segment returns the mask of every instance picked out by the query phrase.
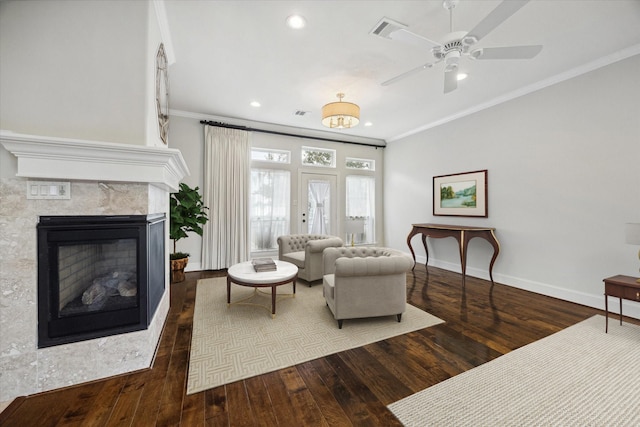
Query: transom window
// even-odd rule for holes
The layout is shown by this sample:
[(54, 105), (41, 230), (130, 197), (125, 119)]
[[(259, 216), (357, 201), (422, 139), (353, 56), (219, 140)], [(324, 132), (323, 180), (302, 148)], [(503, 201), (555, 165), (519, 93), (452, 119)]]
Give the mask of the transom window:
[(302, 147), (301, 151), (302, 157), (302, 164), (305, 165), (323, 167), (330, 167), (335, 168), (336, 150), (319, 148), (309, 147)]
[(350, 169), (368, 170), (375, 171), (375, 161), (370, 159), (364, 159), (346, 157), (346, 167)]
[(283, 163), (287, 163), (287, 164), (291, 162), (291, 155), (290, 151), (274, 149), (260, 148), (251, 148), (251, 160), (268, 162)]

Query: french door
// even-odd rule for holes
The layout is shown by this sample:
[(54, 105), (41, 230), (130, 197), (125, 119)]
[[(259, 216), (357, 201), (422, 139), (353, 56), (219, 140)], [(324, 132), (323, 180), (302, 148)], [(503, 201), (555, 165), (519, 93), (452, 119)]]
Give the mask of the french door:
[(300, 193), (298, 209), (298, 228), (300, 233), (307, 234), (317, 234), (338, 235), (337, 210), (337, 176), (334, 174), (322, 174), (301, 172), (299, 189)]

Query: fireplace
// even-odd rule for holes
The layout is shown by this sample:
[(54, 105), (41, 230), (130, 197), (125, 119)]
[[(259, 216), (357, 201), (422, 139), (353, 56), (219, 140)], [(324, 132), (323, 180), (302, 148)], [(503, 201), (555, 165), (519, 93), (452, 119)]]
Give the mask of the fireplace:
[[(180, 151), (162, 144), (158, 145), (151, 139), (140, 141), (125, 135), (127, 143), (75, 139), (67, 137), (26, 135), (0, 130), (0, 170), (1, 205), (8, 214), (2, 218), (0, 242), (0, 274), (3, 284), (0, 326), (0, 401), (10, 401), (18, 396), (29, 395), (84, 382), (149, 368), (153, 362), (170, 307), (168, 254), (149, 257), (162, 260), (161, 268), (148, 266), (148, 278), (155, 274), (165, 277), (149, 280), (147, 321), (152, 320), (146, 328), (138, 331), (59, 345), (63, 340), (50, 340), (50, 346), (39, 348), (39, 323), (47, 326), (48, 316), (43, 319), (38, 317), (39, 264), (37, 231), (40, 215), (126, 216), (168, 212), (169, 193), (177, 190), (182, 179), (190, 173)], [(25, 197), (27, 180), (70, 181), (70, 199), (62, 200), (51, 199), (37, 200)], [(153, 287), (157, 282), (164, 289), (154, 315)], [(167, 219), (164, 225), (164, 245), (168, 244)], [(73, 339), (85, 339), (78, 333)]]
[(37, 227), (38, 241), (38, 347), (41, 348), (146, 329), (151, 321), (165, 290), (165, 214), (149, 215), (81, 216), (41, 216)]

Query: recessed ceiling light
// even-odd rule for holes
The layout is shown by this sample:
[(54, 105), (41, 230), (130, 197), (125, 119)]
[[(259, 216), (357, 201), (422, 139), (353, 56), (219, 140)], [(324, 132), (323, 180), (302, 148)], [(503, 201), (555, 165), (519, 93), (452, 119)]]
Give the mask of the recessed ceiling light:
[(306, 19), (300, 15), (290, 15), (286, 20), (287, 25), (291, 28), (296, 29), (300, 29), (305, 27), (306, 23)]
[(457, 79), (458, 81), (466, 79), (468, 76), (468, 74), (467, 73), (459, 72), (457, 75)]
[(253, 107), (259, 107), (262, 105), (257, 101), (253, 101), (249, 104)]
[(368, 121), (369, 122), (367, 122), (363, 125), (366, 127), (372, 126), (373, 124), (373, 123)]

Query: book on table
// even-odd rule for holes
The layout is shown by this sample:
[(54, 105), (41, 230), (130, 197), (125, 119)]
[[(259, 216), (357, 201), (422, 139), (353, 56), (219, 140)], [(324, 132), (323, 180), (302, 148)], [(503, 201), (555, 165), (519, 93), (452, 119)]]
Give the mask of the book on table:
[(273, 271), (277, 270), (276, 264), (274, 260), (270, 258), (257, 258), (252, 260), (252, 264), (256, 272)]

